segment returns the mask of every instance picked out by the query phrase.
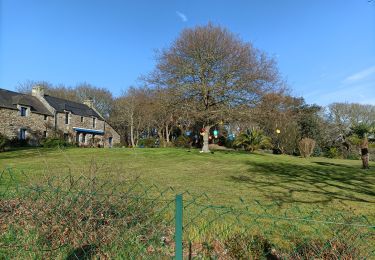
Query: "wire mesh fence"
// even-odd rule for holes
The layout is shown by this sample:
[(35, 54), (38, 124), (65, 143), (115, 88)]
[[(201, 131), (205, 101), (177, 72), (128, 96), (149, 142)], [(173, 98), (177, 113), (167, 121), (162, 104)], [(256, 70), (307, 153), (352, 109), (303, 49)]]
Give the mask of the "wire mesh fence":
[(0, 179), (0, 259), (37, 259), (41, 258), (66, 259), (131, 259), (135, 258), (156, 259), (351, 259), (375, 259), (375, 216), (360, 216), (350, 212), (334, 212), (318, 207), (313, 210), (299, 206), (287, 206), (277, 202), (243, 201), (235, 206), (214, 204), (206, 194), (192, 194), (188, 192), (177, 195), (173, 188), (160, 189), (156, 186), (146, 184), (136, 179), (121, 181), (108, 179), (96, 176), (82, 176), (46, 177), (30, 183), (28, 175), (8, 169), (1, 172)]

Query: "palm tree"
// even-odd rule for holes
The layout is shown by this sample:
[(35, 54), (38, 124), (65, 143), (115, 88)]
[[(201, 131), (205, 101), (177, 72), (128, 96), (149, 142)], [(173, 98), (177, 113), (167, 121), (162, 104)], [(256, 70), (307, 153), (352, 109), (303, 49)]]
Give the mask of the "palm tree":
[(250, 151), (251, 152), (256, 150), (260, 148), (261, 147), (268, 148), (272, 147), (270, 138), (264, 135), (262, 131), (253, 129), (255, 130), (248, 131), (247, 133), (241, 133), (235, 140), (233, 144), (237, 147), (243, 147), (246, 151)]

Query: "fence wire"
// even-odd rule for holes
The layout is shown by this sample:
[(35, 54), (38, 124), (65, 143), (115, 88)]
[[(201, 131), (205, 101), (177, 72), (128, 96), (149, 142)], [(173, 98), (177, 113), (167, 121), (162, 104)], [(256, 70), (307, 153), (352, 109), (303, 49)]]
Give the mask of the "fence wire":
[(226, 205), (215, 205), (206, 194), (193, 194), (186, 192), (175, 197), (176, 193), (172, 188), (161, 189), (154, 185), (145, 184), (138, 179), (119, 181), (96, 176), (77, 176), (43, 177), (37, 182), (31, 182), (28, 175), (7, 168), (0, 173), (0, 259), (168, 259), (172, 258), (183, 259), (375, 259), (375, 216), (360, 216), (350, 212), (331, 212), (323, 208), (316, 208), (312, 211), (300, 206), (286, 206), (277, 202), (267, 203), (260, 201), (240, 201), (236, 206)]

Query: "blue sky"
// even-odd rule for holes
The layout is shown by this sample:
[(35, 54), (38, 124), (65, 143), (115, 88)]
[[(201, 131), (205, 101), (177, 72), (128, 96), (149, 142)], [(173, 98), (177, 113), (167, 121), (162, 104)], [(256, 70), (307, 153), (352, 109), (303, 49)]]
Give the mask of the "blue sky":
[(109, 88), (116, 96), (130, 85), (137, 85), (139, 76), (150, 72), (154, 66), (154, 50), (166, 47), (177, 37), (182, 29), (211, 22), (223, 26), (273, 56), (278, 62), (280, 71), (287, 81), (294, 95), (305, 97), (307, 102), (325, 105), (334, 102), (357, 102), (375, 104), (375, 1), (361, 0), (296, 0), (222, 1), (151, 1), (139, 0), (135, 1), (93, 0), (0, 0), (0, 88), (14, 90), (17, 84), (30, 80), (44, 80), (56, 84), (74, 85), (85, 81), (97, 86)]

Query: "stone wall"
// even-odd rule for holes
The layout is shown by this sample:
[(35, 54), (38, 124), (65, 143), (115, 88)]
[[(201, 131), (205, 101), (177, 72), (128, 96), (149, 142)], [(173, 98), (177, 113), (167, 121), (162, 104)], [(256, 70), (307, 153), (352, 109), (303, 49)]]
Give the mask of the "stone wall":
[(87, 129), (104, 130), (104, 121), (100, 120), (97, 117), (96, 122), (96, 126), (94, 129), (93, 124), (93, 118), (91, 117), (83, 117), (83, 122), (81, 122), (81, 116), (70, 113), (69, 114), (69, 124), (65, 124), (65, 113), (57, 113), (57, 128), (66, 133), (74, 132), (73, 127), (85, 128)]
[(116, 144), (120, 144), (120, 136), (107, 122), (105, 125), (105, 134), (104, 138), (105, 138), (104, 142), (104, 146), (106, 147), (110, 147), (109, 140), (110, 137), (112, 137), (112, 146)]
[(22, 128), (26, 129), (26, 138), (30, 140), (31, 143), (35, 143), (43, 137), (44, 131), (46, 131), (48, 137), (49, 132), (50, 132), (46, 125), (53, 123), (53, 117), (47, 115), (47, 120), (44, 120), (44, 115), (33, 113), (28, 109), (27, 116), (20, 116), (20, 111), (14, 109), (0, 108), (0, 132), (9, 138), (18, 138), (20, 129)]
[(83, 117), (83, 122), (81, 122), (81, 116), (69, 113), (69, 124), (65, 124), (65, 113), (57, 113), (57, 128), (63, 132), (69, 134), (70, 141), (76, 142), (77, 138), (77, 134), (72, 127), (84, 128), (89, 129), (100, 130), (105, 132), (105, 136), (95, 135), (94, 137), (90, 134), (86, 134), (83, 138), (83, 135), (79, 136), (78, 139), (79, 140), (85, 139), (85, 142), (80, 145), (84, 146), (99, 146), (110, 147), (109, 139), (112, 138), (112, 145), (115, 144), (120, 143), (120, 137), (118, 133), (108, 124), (104, 121), (96, 118), (96, 123), (94, 128), (93, 125), (93, 117)]
[[(27, 116), (24, 117), (20, 116), (20, 111), (14, 109), (0, 108), (0, 132), (9, 138), (19, 138), (20, 134), (20, 129), (26, 129), (26, 139), (28, 139), (31, 144), (38, 144), (40, 140), (44, 135), (51, 136), (54, 132), (54, 126), (55, 118), (48, 115), (46, 121), (44, 115), (33, 113), (28, 109)], [(95, 135), (94, 137), (90, 134), (85, 134), (85, 143), (81, 145), (94, 146), (99, 146), (110, 147), (110, 137), (112, 140), (112, 145), (120, 143), (120, 137), (116, 131), (108, 124), (97, 118), (95, 127), (93, 127), (93, 117), (83, 117), (83, 122), (81, 122), (81, 116), (70, 113), (69, 116), (69, 124), (65, 124), (65, 113), (57, 113), (57, 128), (62, 134), (64, 133), (68, 134), (69, 141), (76, 142), (77, 134), (73, 129), (73, 127), (100, 130), (105, 132), (105, 136)], [(82, 134), (79, 138), (83, 138)]]

